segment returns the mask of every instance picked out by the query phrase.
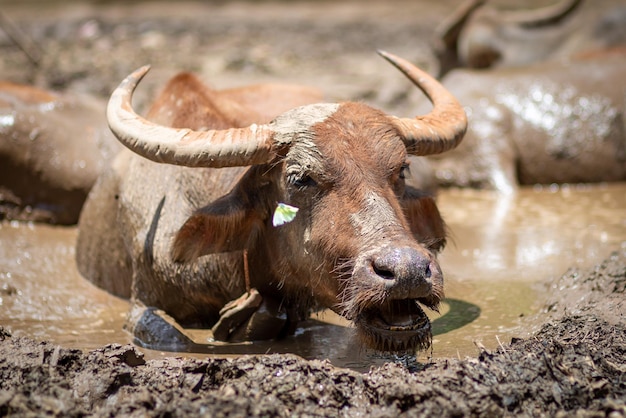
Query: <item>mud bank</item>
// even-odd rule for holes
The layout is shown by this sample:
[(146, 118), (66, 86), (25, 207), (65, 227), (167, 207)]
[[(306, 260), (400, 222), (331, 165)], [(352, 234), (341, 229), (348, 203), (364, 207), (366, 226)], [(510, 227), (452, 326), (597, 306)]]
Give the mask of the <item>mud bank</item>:
[(461, 359), (438, 359), (424, 364), (405, 357), (363, 373), (335, 367), (326, 361), (308, 361), (292, 355), (245, 356), (233, 359), (190, 359), (171, 357), (155, 360), (145, 360), (142, 353), (130, 345), (108, 345), (88, 353), (22, 337), (13, 337), (5, 330), (0, 331), (0, 415), (27, 416), (44, 415), (73, 416), (396, 416), (403, 414), (410, 416), (500, 416), (510, 414), (532, 416), (626, 416), (626, 328), (625, 323), (626, 249), (622, 249), (587, 271), (572, 270), (549, 285), (553, 290), (542, 314), (548, 321), (528, 339), (515, 339), (493, 351), (482, 350), (477, 357)]

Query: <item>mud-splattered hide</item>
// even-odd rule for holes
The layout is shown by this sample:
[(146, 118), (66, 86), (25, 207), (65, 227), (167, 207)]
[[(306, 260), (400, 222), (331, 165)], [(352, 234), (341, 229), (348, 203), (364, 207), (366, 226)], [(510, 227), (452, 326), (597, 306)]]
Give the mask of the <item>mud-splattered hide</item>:
[(468, 114), (469, 126), (463, 143), (450, 153), (429, 157), (438, 183), (443, 186), (468, 187), (493, 189), (508, 193), (512, 192), (521, 184), (584, 183), (620, 181), (626, 180), (626, 78), (626, 48), (590, 54), (562, 62), (552, 62), (514, 69), (493, 69), (488, 71), (457, 69), (448, 74), (441, 82), (462, 102)]
[[(419, 304), (435, 309), (443, 296), (443, 277), (435, 256), (445, 243), (445, 228), (432, 196), (404, 185), (408, 154), (438, 153), (456, 147), (466, 128), (466, 118), (461, 106), (434, 79), (400, 58), (383, 54), (431, 97), (435, 106), (431, 113), (416, 119), (395, 118), (361, 103), (319, 103), (289, 109), (268, 123), (262, 118), (223, 128), (200, 131), (202, 122), (187, 119), (179, 126), (169, 127), (142, 119), (130, 109), (130, 94), (145, 69), (129, 77), (113, 95), (109, 107), (109, 123), (120, 140), (136, 154), (125, 153), (114, 165), (118, 171), (110, 173), (93, 192), (81, 220), (77, 254), (80, 271), (91, 280), (149, 306), (159, 307), (183, 324), (212, 326), (224, 304), (246, 291), (243, 250), (246, 254), (249, 285), (266, 297), (278, 299), (293, 320), (305, 318), (313, 309), (330, 308), (352, 320), (365, 343), (380, 350), (412, 350), (430, 344), (430, 324)], [(272, 215), (279, 202), (300, 208), (292, 222), (273, 227)], [(108, 227), (109, 244), (96, 243), (92, 232), (101, 228), (102, 215), (124, 225), (116, 231)], [(114, 283), (110, 281), (112, 263), (98, 261), (121, 252), (126, 253)], [(171, 84), (162, 95), (177, 101), (188, 96), (173, 92)], [(148, 115), (171, 114), (156, 105)], [(176, 165), (158, 165), (136, 155)]]

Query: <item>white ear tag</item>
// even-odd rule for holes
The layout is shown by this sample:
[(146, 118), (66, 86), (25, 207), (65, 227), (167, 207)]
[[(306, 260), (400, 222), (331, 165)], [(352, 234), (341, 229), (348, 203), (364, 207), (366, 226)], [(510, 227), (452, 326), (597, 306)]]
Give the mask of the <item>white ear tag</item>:
[(278, 203), (278, 205), (275, 210), (273, 217), (273, 226), (276, 227), (291, 222), (296, 216), (297, 211), (298, 212), (299, 208), (282, 203)]

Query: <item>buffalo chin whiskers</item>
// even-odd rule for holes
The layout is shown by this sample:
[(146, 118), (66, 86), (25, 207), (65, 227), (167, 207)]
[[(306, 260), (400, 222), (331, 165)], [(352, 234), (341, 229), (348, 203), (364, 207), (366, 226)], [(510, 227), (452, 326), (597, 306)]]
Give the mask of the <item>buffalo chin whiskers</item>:
[(348, 319), (353, 320), (362, 312), (369, 307), (381, 305), (383, 304), (386, 296), (383, 286), (353, 286), (342, 285), (343, 289), (341, 292), (337, 308), (341, 315)]

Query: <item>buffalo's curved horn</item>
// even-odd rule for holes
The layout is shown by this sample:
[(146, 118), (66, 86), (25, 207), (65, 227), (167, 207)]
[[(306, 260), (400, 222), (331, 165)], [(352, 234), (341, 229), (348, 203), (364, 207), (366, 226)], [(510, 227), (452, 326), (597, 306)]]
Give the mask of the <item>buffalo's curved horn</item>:
[(412, 118), (398, 118), (394, 117), (393, 122), (403, 139), (408, 153), (416, 155), (427, 155), (441, 153), (454, 148), (459, 144), (467, 128), (467, 118), (463, 108), (452, 94), (431, 76), (406, 60), (383, 51), (377, 52), (401, 71), (418, 87), (423, 91), (433, 104), (433, 109), (429, 114)]
[(139, 116), (133, 109), (131, 103), (133, 92), (138, 83), (150, 69), (148, 65), (136, 70), (126, 78), (112, 94), (107, 107), (107, 119), (111, 130), (123, 144), (134, 152), (153, 161), (193, 167), (220, 167), (252, 165), (270, 162), (275, 155), (273, 137), (273, 131), (266, 125), (252, 125), (248, 127), (219, 130), (200, 131), (172, 128), (155, 124)]
[(553, 4), (539, 8), (528, 10), (520, 10), (504, 12), (500, 15), (502, 21), (528, 27), (538, 27), (556, 23), (571, 13), (583, 0), (561, 0)]

